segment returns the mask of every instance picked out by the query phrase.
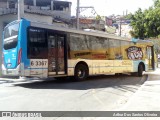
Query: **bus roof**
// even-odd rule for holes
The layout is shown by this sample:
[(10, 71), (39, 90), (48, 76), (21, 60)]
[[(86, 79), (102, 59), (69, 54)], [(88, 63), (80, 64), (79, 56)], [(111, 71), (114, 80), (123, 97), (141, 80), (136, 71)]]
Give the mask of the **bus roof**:
[(62, 31), (72, 33), (76, 33), (80, 34), (89, 35), (100, 37), (110, 38), (120, 40), (131, 41), (131, 40), (130, 38), (122, 37), (111, 34), (104, 32), (94, 30), (90, 30), (86, 31), (87, 30), (83, 31), (85, 30), (79, 30), (71, 28), (62, 27), (52, 24), (50, 24), (38, 22), (29, 21), (31, 22), (31, 26), (36, 27), (44, 28), (46, 29), (50, 29), (54, 30), (53, 29), (58, 31)]
[(6, 25), (5, 28), (13, 24), (20, 22), (20, 20), (16, 20), (14, 21), (13, 21)]
[(149, 40), (138, 40), (137, 43), (153, 43), (153, 41)]
[[(36, 27), (38, 27), (48, 29), (60, 31), (72, 33), (82, 34), (86, 35), (90, 35), (100, 37), (109, 38), (118, 40), (127, 41), (132, 41), (131, 38), (129, 38), (123, 37), (108, 33), (100, 31), (88, 29), (83, 30), (79, 30), (72, 28), (62, 27), (61, 25), (61, 27), (58, 25), (53, 24), (49, 24), (42, 22), (28, 21), (30, 20), (25, 19), (21, 19), (21, 20), (25, 20), (30, 22), (31, 24), (31, 26)], [(148, 40), (138, 40), (137, 43), (144, 42), (151, 42), (152, 44), (152, 41)], [(12, 24), (13, 24), (20, 21), (20, 20), (16, 20), (12, 22), (7, 25), (6, 27), (11, 25)]]

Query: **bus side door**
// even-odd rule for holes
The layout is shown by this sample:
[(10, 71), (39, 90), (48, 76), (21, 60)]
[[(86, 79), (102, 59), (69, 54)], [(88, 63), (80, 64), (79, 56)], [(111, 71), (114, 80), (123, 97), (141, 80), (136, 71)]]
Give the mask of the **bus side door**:
[(149, 70), (154, 70), (155, 68), (155, 67), (154, 63), (155, 65), (154, 60), (154, 50), (153, 46), (147, 46), (147, 58), (149, 63), (148, 64)]
[(48, 72), (49, 72), (48, 74), (49, 76), (62, 75), (66, 74), (66, 56), (65, 52), (66, 46), (65, 48), (66, 44), (66, 35), (64, 34), (60, 34), (57, 32), (49, 31), (48, 34)]

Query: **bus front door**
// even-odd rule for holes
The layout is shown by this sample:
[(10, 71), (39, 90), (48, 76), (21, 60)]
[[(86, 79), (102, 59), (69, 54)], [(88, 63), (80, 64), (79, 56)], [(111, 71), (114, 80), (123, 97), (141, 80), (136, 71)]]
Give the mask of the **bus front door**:
[(49, 76), (64, 75), (66, 74), (66, 67), (65, 60), (66, 58), (65, 55), (66, 57), (65, 52), (65, 39), (66, 39), (65, 35), (59, 34), (55, 34), (52, 32), (50, 33), (48, 33), (48, 74)]
[(154, 63), (155, 65), (154, 60), (154, 50), (153, 46), (148, 46), (147, 49), (147, 54), (148, 64), (149, 70), (154, 70), (155, 68)]

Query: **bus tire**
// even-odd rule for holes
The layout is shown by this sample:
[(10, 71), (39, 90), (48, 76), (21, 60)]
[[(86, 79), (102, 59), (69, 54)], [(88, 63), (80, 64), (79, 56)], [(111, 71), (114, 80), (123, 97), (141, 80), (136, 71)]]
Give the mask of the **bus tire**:
[(116, 76), (121, 76), (123, 74), (121, 73), (115, 73)]
[(65, 77), (57, 77), (54, 79), (61, 81), (65, 80), (67, 78)]
[(143, 65), (141, 63), (138, 67), (138, 74), (137, 72), (138, 77), (142, 77), (143, 73)]
[(85, 80), (88, 76), (89, 70), (88, 72), (88, 67), (86, 65), (82, 64), (78, 64), (77, 66), (76, 64), (74, 75), (74, 79), (77, 81), (81, 80)]

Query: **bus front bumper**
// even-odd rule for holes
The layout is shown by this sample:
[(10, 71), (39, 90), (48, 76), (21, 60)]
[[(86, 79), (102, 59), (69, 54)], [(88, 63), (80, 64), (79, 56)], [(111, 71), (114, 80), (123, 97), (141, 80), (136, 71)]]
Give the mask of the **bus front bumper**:
[(20, 66), (16, 66), (18, 67), (14, 69), (6, 69), (4, 65), (2, 63), (2, 75), (7, 76), (20, 76)]

